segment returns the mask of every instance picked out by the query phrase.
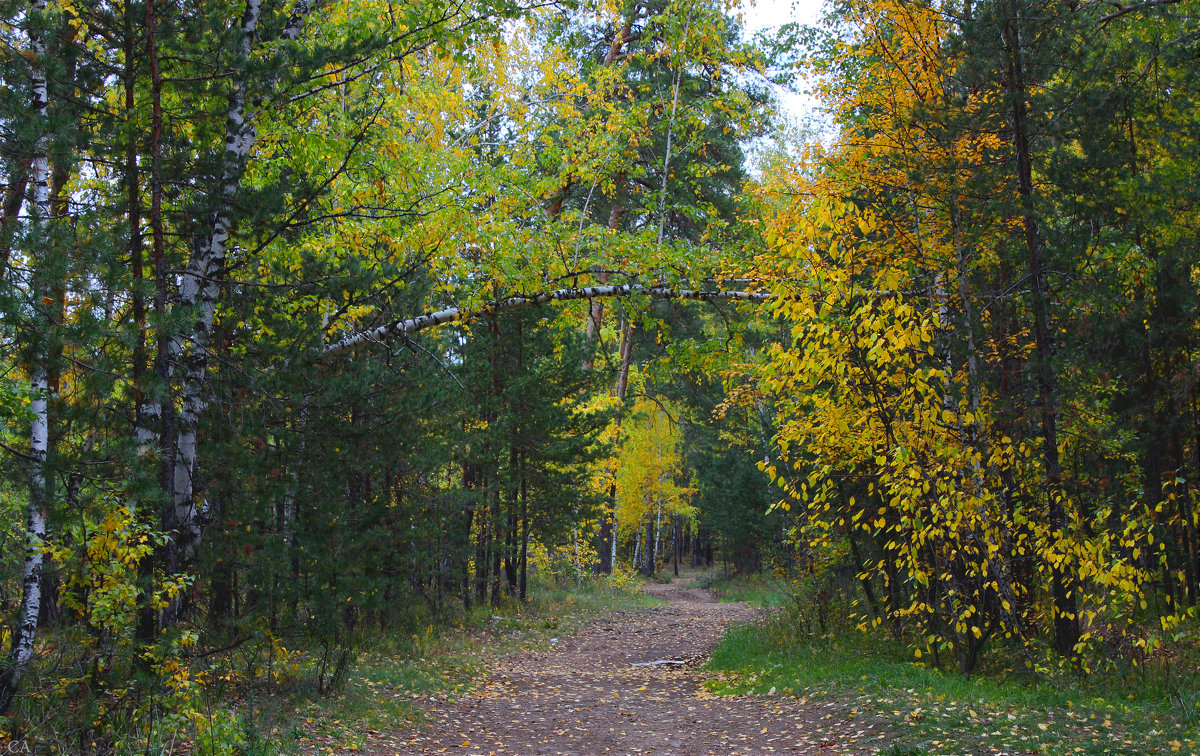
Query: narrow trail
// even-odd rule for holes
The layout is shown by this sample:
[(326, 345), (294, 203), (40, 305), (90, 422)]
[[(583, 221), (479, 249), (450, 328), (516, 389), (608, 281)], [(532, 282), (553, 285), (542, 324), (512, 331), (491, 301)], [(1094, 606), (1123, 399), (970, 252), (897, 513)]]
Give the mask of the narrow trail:
[[(650, 611), (612, 615), (596, 621), (575, 636), (562, 639), (551, 651), (511, 656), (495, 666), (473, 696), (432, 704), (424, 728), (370, 744), (369, 752), (377, 754), (475, 754), (518, 755), (669, 754), (683, 756), (789, 753), (794, 754), (867, 754), (876, 751), (866, 744), (878, 735), (868, 722), (854, 718), (847, 703), (829, 700), (807, 702), (788, 696), (715, 696), (703, 687), (704, 673), (700, 669), (730, 623), (751, 621), (756, 613), (742, 604), (718, 604), (711, 592), (674, 584), (649, 586), (648, 591), (670, 603)], [(681, 660), (685, 664), (633, 665), (665, 659)]]

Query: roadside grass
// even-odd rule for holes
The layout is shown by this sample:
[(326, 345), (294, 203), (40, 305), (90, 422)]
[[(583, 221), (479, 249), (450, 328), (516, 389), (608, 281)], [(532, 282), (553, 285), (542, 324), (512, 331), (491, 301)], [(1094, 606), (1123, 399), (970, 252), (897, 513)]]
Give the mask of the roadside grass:
[(700, 574), (693, 579), (696, 587), (712, 590), (718, 593), (720, 602), (743, 602), (754, 608), (768, 608), (785, 607), (792, 602), (787, 581), (773, 574), (764, 573), (742, 577), (736, 577), (713, 572)]
[(451, 625), (428, 624), (414, 632), (378, 632), (358, 642), (362, 653), (335, 695), (321, 695), (309, 674), (300, 674), (295, 681), (255, 694), (253, 689), (243, 690), (239, 752), (249, 755), (333, 750), (351, 751), (365, 748), (374, 735), (393, 732), (420, 724), (422, 700), (455, 698), (471, 690), (492, 662), (505, 654), (547, 649), (560, 637), (568, 636), (602, 613), (645, 611), (661, 602), (639, 591), (636, 581), (606, 581), (587, 579), (575, 584), (531, 584), (531, 598), (523, 605), (514, 600), (497, 607), (478, 607)]
[[(798, 634), (785, 611), (756, 625), (732, 627), (711, 657), (709, 689), (720, 694), (773, 694), (810, 700), (831, 699), (845, 703), (849, 716), (877, 718), (893, 732), (885, 748), (877, 752), (885, 756), (924, 756), (1024, 754), (1124, 754), (1197, 753), (1200, 736), (1200, 677), (1194, 664), (1174, 664), (1171, 674), (1094, 674), (1087, 677), (1068, 675), (1031, 680), (997, 668), (970, 677), (939, 670), (912, 658), (911, 651), (847, 627), (820, 636)], [(1182, 678), (1179, 669), (1190, 668)]]

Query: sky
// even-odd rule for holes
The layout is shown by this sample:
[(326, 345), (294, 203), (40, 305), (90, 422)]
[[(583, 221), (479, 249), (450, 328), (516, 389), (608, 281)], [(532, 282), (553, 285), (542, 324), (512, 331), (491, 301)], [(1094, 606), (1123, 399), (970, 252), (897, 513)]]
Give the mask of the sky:
[(785, 23), (792, 22), (811, 25), (816, 23), (823, 4), (822, 0), (743, 0), (741, 7), (747, 30), (752, 33), (761, 30), (777, 27)]
[[(741, 0), (740, 4), (746, 37), (752, 36), (761, 31), (767, 32), (789, 22), (793, 22), (805, 25), (816, 25), (818, 21), (824, 4), (824, 0)], [(815, 116), (815, 102), (812, 97), (800, 93), (783, 91), (777, 88), (776, 93), (784, 110), (799, 123)]]

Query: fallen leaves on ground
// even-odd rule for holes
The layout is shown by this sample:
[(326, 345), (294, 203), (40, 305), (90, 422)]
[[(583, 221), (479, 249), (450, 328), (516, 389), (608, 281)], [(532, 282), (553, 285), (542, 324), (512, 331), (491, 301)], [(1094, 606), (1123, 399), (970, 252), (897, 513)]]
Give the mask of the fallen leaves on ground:
[[(688, 756), (788, 753), (829, 755), (874, 753), (888, 737), (887, 731), (872, 719), (846, 716), (852, 706), (837, 700), (807, 701), (788, 696), (717, 696), (704, 688), (703, 662), (730, 623), (752, 621), (756, 613), (742, 604), (720, 604), (706, 591), (671, 584), (650, 586), (648, 590), (671, 603), (658, 609), (612, 616), (593, 624), (574, 637), (560, 639), (550, 651), (512, 656), (494, 668), (473, 694), (454, 700), (426, 700), (426, 725), (420, 730), (370, 738), (365, 750), (374, 754), (590, 754), (670, 754)], [(684, 664), (636, 665), (663, 659), (680, 660)]]

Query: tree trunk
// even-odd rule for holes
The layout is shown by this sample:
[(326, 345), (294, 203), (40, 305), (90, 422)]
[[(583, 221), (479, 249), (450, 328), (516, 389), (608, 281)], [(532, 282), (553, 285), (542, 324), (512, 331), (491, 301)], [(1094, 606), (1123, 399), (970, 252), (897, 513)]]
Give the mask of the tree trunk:
[[(588, 349), (582, 366), (585, 371), (591, 371), (594, 366), (594, 347), (603, 323), (604, 304), (602, 298), (590, 299), (589, 315), (586, 325), (586, 338)], [(616, 231), (620, 225), (620, 220), (625, 211), (618, 205), (613, 204), (606, 227), (611, 231)], [(610, 272), (606, 270), (598, 270), (596, 274), (596, 279), (602, 286), (610, 281)], [(624, 184), (624, 174), (620, 173), (615, 185), (619, 187)]]
[(500, 583), (502, 539), (504, 535), (499, 529), (499, 524), (501, 520), (501, 506), (499, 489), (494, 487), (490, 511), (495, 530), (492, 542), (491, 556), (490, 593), (490, 602), (492, 606), (500, 606)]
[[(602, 518), (597, 550), (600, 556), (598, 571), (603, 574), (611, 574), (617, 559), (618, 517), (617, 513), (618, 501), (618, 492), (615, 482), (609, 485), (607, 495), (612, 518)], [(615, 394), (618, 400), (619, 405), (623, 405), (627, 390), (632, 348), (630, 323), (627, 319), (622, 323), (619, 351), (621, 362)], [(621, 417), (618, 415), (615, 421), (616, 429), (620, 431)]]
[(50, 246), (51, 182), (48, 152), (49, 134), (46, 130), (49, 96), (45, 65), (49, 46), (38, 26), (46, 9), (45, 0), (30, 0), (26, 20), (32, 56), (30, 62), (34, 117), (41, 133), (37, 136), (31, 161), (29, 182), (32, 193), (30, 207), (31, 240), (42, 248), (29, 251), (34, 270), (31, 285), (31, 299), (39, 315), (39, 327), (30, 353), (28, 370), (31, 382), (31, 405), (30, 450), (27, 456), (29, 495), (20, 617), (12, 637), (8, 665), (0, 674), (0, 714), (8, 712), (33, 653), (41, 605), (41, 587), (47, 519), (53, 494), (51, 478), (47, 471), (50, 437), (49, 402), (52, 390), (49, 364), (53, 301), (45, 267)]
[(24, 202), (30, 174), (31, 159), (18, 157), (15, 162), (15, 172), (9, 184), (5, 187), (2, 206), (0, 206), (0, 273), (7, 268), (11, 251), (11, 245), (8, 235), (10, 226), (17, 222)]
[(643, 573), (648, 577), (653, 577), (655, 572), (656, 562), (655, 541), (657, 537), (657, 533), (653, 527), (653, 518), (648, 513), (644, 529), (646, 540), (645, 546), (642, 552), (643, 560)]
[(125, 55), (124, 88), (126, 127), (129, 133), (126, 149), (125, 176), (127, 187), (127, 215), (130, 230), (128, 248), (132, 279), (131, 303), (135, 332), (131, 371), (133, 384), (134, 416), (134, 434), (140, 456), (148, 452), (153, 441), (153, 430), (148, 427), (147, 401), (146, 300), (143, 284), (145, 278), (141, 210), (141, 181), (138, 166), (139, 142), (133, 135), (134, 131), (137, 79), (136, 54), (131, 2), (127, 3), (124, 12)]
[[(157, 331), (154, 364), (154, 379), (158, 385), (154, 396), (144, 393), (135, 430), (135, 439), (140, 449), (149, 449), (156, 431), (160, 462), (158, 469), (159, 487), (165, 493), (171, 492), (174, 484), (176, 457), (175, 434), (175, 407), (172, 388), (172, 334), (167, 326), (170, 278), (166, 257), (162, 202), (163, 193), (162, 166), (162, 78), (160, 73), (156, 37), (155, 3), (146, 3), (146, 55), (150, 78), (151, 99), (150, 168), (150, 224), (155, 286), (154, 303), (154, 321)], [(144, 559), (138, 568), (145, 591), (150, 591), (156, 570), (171, 576), (177, 571), (174, 540), (168, 537), (167, 542), (157, 549), (153, 559)], [(162, 624), (163, 614), (146, 602), (140, 611), (138, 638), (142, 643), (153, 643)], [(159, 515), (161, 529), (169, 535), (173, 529), (173, 505), (165, 502)]]
[(680, 524), (677, 517), (673, 517), (673, 524), (671, 540), (671, 549), (673, 564), (673, 572), (675, 576), (679, 576), (679, 556), (681, 535), (680, 530)]
[[(185, 558), (189, 557), (200, 535), (197, 519), (198, 501), (197, 481), (199, 448), (197, 434), (200, 417), (207, 405), (206, 389), (209, 346), (226, 254), (233, 228), (236, 196), (256, 139), (256, 120), (247, 110), (252, 55), (262, 8), (262, 0), (247, 0), (241, 21), (238, 57), (238, 78), (232, 85), (226, 117), (225, 148), (215, 206), (193, 246), (191, 256), (180, 281), (179, 306), (190, 316), (186, 330), (176, 334), (172, 341), (172, 353), (180, 356), (184, 370), (176, 447), (178, 456), (172, 483), (173, 526), (171, 532), (174, 547)], [(311, 9), (310, 2), (299, 0), (280, 35), (284, 41), (293, 41), (298, 37)], [(177, 620), (173, 603), (165, 613), (165, 624), (172, 624)], [(276, 81), (269, 81), (265, 89), (272, 90)]]
[(621, 297), (641, 295), (659, 299), (684, 299), (710, 302), (732, 300), (760, 303), (768, 302), (774, 297), (769, 293), (728, 290), (695, 290), (635, 284), (623, 284), (550, 290), (530, 295), (516, 295), (496, 300), (478, 310), (453, 307), (398, 321), (349, 335), (323, 349), (322, 357), (330, 357), (363, 345), (381, 343), (444, 324), (493, 317), (501, 313), (551, 303), (603, 297)]
[[(221, 554), (212, 568), (213, 576), (210, 582), (209, 610), (208, 623), (212, 628), (223, 628), (232, 616), (233, 609), (234, 573), (233, 565), (227, 555)], [(214, 495), (215, 517), (223, 519), (228, 510), (229, 493), (223, 488)]]
[(490, 531), (486, 507), (481, 507), (478, 520), (478, 533), (476, 539), (475, 577), (475, 599), (477, 604), (485, 604), (487, 600), (487, 590), (488, 570), (490, 563), (489, 549)]
[[(227, 247), (232, 230), (234, 201), (256, 134), (255, 122), (246, 113), (247, 81), (242, 77), (233, 86), (226, 115), (225, 148), (216, 207), (206, 222), (206, 232), (197, 238), (179, 286), (179, 305), (190, 317), (188, 330), (175, 336), (173, 351), (181, 356), (183, 369), (182, 400), (176, 445), (178, 457), (174, 472), (172, 499), (174, 510), (172, 534), (176, 547), (186, 557), (198, 537), (196, 488), (198, 469), (198, 447), (197, 430), (200, 417), (208, 403), (205, 394), (209, 348)], [(239, 65), (245, 77), (261, 12), (261, 0), (247, 0), (240, 31)], [(176, 618), (171, 615), (166, 624), (174, 624)], [(172, 606), (167, 614), (175, 614)]]
[(656, 570), (659, 551), (659, 543), (661, 531), (662, 507), (661, 495), (657, 497), (657, 511), (654, 526), (654, 537), (652, 541), (652, 546), (650, 550), (650, 575), (652, 576)]
[(473, 507), (465, 506), (461, 512), (463, 536), (460, 541), (460, 550), (458, 556), (461, 561), (460, 570), (461, 596), (464, 612), (470, 612), (472, 605), (472, 593), (469, 556), (471, 544), (471, 537), (474, 515)]
[[(519, 597), (523, 603), (527, 597), (527, 582), (528, 548), (530, 533), (530, 526), (528, 510), (528, 481), (523, 471), (521, 483), (521, 508), (520, 517), (521, 523)], [(522, 458), (522, 468), (525, 462)]]
[[(594, 367), (594, 354), (592, 350), (602, 328), (604, 306), (602, 299), (591, 299), (588, 319), (586, 325), (586, 338), (589, 349), (583, 361), (583, 370), (590, 371)], [(604, 58), (604, 65), (612, 65), (618, 58), (625, 42), (631, 33), (632, 25), (631, 15), (633, 7), (626, 10), (626, 20), (616, 31)], [(619, 228), (621, 218), (625, 211), (619, 204), (618, 196), (625, 182), (625, 171), (619, 171), (614, 181), (613, 201), (606, 227), (612, 232)], [(601, 284), (607, 284), (611, 275), (608, 270), (596, 270), (596, 280)]]
[[(1054, 349), (1049, 312), (1046, 270), (1044, 265), (1042, 239), (1035, 212), (1031, 154), (1026, 109), (1027, 88), (1024, 76), (1024, 65), (1018, 0), (1009, 0), (1009, 16), (1006, 20), (1004, 32), (1008, 56), (1008, 82), (1018, 186), (1032, 300), (1035, 342), (1036, 376), (1040, 413), (1045, 473), (1048, 524), (1052, 531), (1059, 531), (1067, 525), (1062, 492), (1060, 463), (1057, 438), (1057, 388), (1053, 365)], [(1076, 598), (1073, 589), (1073, 575), (1064, 561), (1051, 564), (1051, 589), (1054, 605), (1054, 632), (1056, 649), (1064, 656), (1072, 655), (1080, 634)]]

